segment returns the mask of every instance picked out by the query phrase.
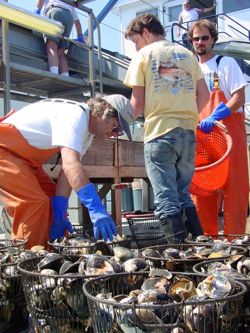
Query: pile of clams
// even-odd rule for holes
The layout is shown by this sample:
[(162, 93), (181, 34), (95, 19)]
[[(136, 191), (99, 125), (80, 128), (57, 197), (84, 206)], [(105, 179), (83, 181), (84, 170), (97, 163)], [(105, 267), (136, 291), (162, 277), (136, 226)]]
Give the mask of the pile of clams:
[(233, 255), (237, 255), (246, 253), (246, 249), (236, 246), (231, 246), (230, 244), (223, 242), (217, 242), (210, 244), (201, 244), (193, 245), (189, 244), (173, 245), (169, 245), (149, 247), (142, 250), (142, 256), (144, 257), (151, 267), (158, 268), (166, 268), (171, 271), (190, 271), (191, 273), (194, 264), (206, 260), (210, 260), (227, 258)]
[[(128, 333), (144, 333), (148, 332), (157, 333), (189, 333), (193, 332), (202, 333), (212, 333), (239, 332), (239, 321), (240, 307), (246, 288), (243, 284), (221, 274), (214, 274), (200, 280), (198, 274), (186, 273), (176, 273), (160, 269), (153, 269), (149, 272), (141, 272), (130, 274), (117, 274), (112, 276), (93, 279), (86, 282), (83, 287), (84, 292), (88, 299), (89, 309), (92, 314), (92, 320), (95, 333), (121, 332)], [(128, 278), (137, 280), (136, 287), (128, 283)]]
[(233, 245), (242, 246), (250, 246), (250, 234), (234, 235), (235, 234), (221, 235), (213, 235), (215, 236), (202, 235), (198, 236), (194, 239), (193, 240), (191, 233), (185, 241), (187, 243), (195, 244), (200, 243), (214, 243), (219, 241), (222, 242)]
[[(103, 276), (116, 274), (122, 272), (134, 272), (147, 270), (148, 266), (145, 260), (134, 256), (134, 252), (127, 248), (119, 246), (114, 246), (112, 250), (112, 256), (104, 256), (100, 251), (97, 253), (87, 253), (81, 256), (58, 253), (49, 253), (41, 258), (32, 258), (19, 263), (18, 268), (21, 274), (26, 298), (29, 310), (31, 314), (32, 324), (37, 333), (42, 333), (46, 332), (55, 333), (76, 333), (90, 330), (92, 322), (86, 299), (82, 289), (85, 281), (97, 276)], [(135, 285), (140, 282), (136, 279), (128, 279), (127, 284)]]
[(79, 257), (83, 255), (96, 253), (109, 256), (113, 256), (113, 248), (118, 245), (125, 247), (129, 247), (130, 241), (124, 236), (120, 236), (119, 234), (114, 238), (112, 242), (105, 242), (101, 240), (96, 241), (90, 237), (86, 237), (79, 235), (74, 234), (71, 236), (66, 238), (66, 237), (54, 240), (53, 242), (48, 242), (53, 252), (59, 253), (67, 256), (72, 258), (77, 256)]
[(218, 272), (223, 275), (234, 279), (243, 283), (247, 287), (247, 292), (244, 297), (242, 307), (241, 317), (242, 327), (247, 327), (250, 332), (250, 257), (246, 257), (245, 255), (236, 255), (226, 259), (219, 261), (218, 260), (210, 262), (206, 261), (197, 264), (193, 266), (193, 271), (199, 274), (207, 275), (212, 274)]
[(37, 253), (33, 251), (24, 250), (25, 240), (11, 240), (5, 239), (0, 241), (0, 332), (8, 332), (13, 329), (26, 327), (28, 322), (28, 314), (20, 274), (17, 269), (17, 264), (24, 259), (30, 257), (30, 255), (37, 256)]

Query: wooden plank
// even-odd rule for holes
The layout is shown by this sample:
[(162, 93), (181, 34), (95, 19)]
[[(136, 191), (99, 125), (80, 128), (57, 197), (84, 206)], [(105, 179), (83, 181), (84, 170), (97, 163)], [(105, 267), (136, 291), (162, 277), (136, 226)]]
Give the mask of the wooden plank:
[(144, 166), (140, 167), (132, 166), (130, 167), (126, 166), (123, 166), (119, 167), (119, 173), (121, 178), (147, 178), (147, 175), (146, 170)]
[(145, 163), (144, 162), (144, 152), (143, 143), (141, 142), (131, 142), (127, 141), (123, 140), (125, 141), (119, 141), (119, 148), (118, 152), (119, 166), (123, 166), (144, 167)]
[[(94, 139), (92, 144), (87, 153), (83, 156), (82, 160), (82, 164), (86, 166), (89, 165), (94, 166), (113, 166), (114, 164), (114, 151), (115, 141), (111, 140), (102, 140)], [(103, 172), (106, 174), (105, 170), (104, 169), (106, 168), (101, 168), (99, 167), (99, 174)]]

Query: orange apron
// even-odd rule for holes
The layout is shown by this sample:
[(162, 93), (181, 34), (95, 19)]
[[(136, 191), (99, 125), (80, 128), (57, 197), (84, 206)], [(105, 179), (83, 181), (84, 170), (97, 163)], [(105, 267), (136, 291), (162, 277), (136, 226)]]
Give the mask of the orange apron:
[[(230, 160), (229, 175), (227, 183), (225, 187), (222, 191), (206, 197), (198, 196), (192, 196), (205, 234), (212, 235), (218, 234), (218, 213), (221, 199), (224, 199), (223, 203), (224, 213), (223, 211), (224, 230), (224, 234), (241, 234), (245, 232), (248, 206), (249, 190), (248, 168), (247, 149), (247, 139), (246, 130), (244, 122), (244, 113), (234, 112), (233, 114), (223, 120), (222, 123), (227, 126), (229, 133), (232, 138), (233, 144), (230, 156)], [(215, 88), (210, 95), (210, 100), (199, 116), (201, 120), (209, 116), (214, 108), (222, 101), (226, 104), (226, 99), (224, 94), (219, 88)]]
[(26, 248), (30, 248), (35, 245), (42, 245), (46, 247), (51, 223), (51, 212), (50, 197), (55, 194), (56, 185), (49, 177), (44, 170), (42, 166), (47, 160), (59, 151), (59, 148), (47, 149), (46, 150), (33, 147), (27, 141), (13, 125), (5, 123), (0, 123), (0, 200), (13, 220), (12, 225), (12, 238), (29, 238)]

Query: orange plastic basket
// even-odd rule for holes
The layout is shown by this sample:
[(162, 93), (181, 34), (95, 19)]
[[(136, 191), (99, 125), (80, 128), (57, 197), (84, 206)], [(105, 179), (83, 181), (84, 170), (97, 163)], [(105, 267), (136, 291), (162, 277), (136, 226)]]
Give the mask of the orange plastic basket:
[[(229, 172), (229, 156), (232, 146), (232, 139), (224, 125), (215, 126), (210, 134), (203, 133), (199, 128), (197, 129), (196, 140), (195, 170), (190, 187), (190, 192), (196, 195), (207, 196), (223, 188), (227, 180)], [(223, 129), (220, 127), (223, 126)]]

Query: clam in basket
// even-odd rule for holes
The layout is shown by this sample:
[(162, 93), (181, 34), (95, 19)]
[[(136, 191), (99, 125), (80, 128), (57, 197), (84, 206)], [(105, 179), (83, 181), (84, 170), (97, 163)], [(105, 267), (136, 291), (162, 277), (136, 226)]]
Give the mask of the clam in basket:
[(18, 264), (18, 268), (21, 274), (24, 291), (28, 307), (31, 317), (31, 322), (33, 329), (36, 333), (50, 332), (53, 333), (75, 332), (85, 331), (89, 314), (86, 298), (83, 294), (82, 290), (82, 286), (84, 282), (85, 276), (78, 274), (78, 269), (79, 263), (64, 261), (62, 256), (54, 253), (42, 258), (34, 258), (25, 260)]
[(193, 265), (197, 263), (205, 260), (209, 260), (220, 259), (228, 258), (233, 255), (237, 255), (246, 254), (247, 249), (240, 247), (222, 243), (216, 243), (214, 244), (203, 244), (199, 245), (185, 244), (171, 244), (154, 246), (145, 248), (141, 251), (142, 255), (151, 267), (167, 269), (171, 271), (188, 272), (193, 272)]
[(122, 246), (130, 249), (131, 244), (131, 240), (127, 239), (126, 237), (122, 237), (118, 235), (114, 238), (112, 242), (105, 242), (101, 240), (96, 241), (92, 238), (87, 238), (82, 235), (73, 235), (68, 238), (65, 237), (61, 239), (57, 239), (54, 241), (48, 241), (48, 245), (49, 244), (53, 252), (60, 253), (66, 255), (70, 258), (77, 257), (75, 258), (88, 254), (98, 253), (104, 255), (111, 256), (115, 255), (113, 250), (115, 246)]
[[(92, 315), (92, 325), (95, 333), (118, 332), (134, 332), (138, 333), (145, 332), (169, 333), (176, 332), (188, 333), (192, 332), (207, 333), (226, 333), (239, 332), (239, 316), (242, 300), (247, 288), (242, 283), (220, 276), (212, 276), (205, 279), (193, 273), (179, 273), (160, 270), (153, 270), (149, 272), (115, 274), (111, 276), (95, 278), (85, 282), (83, 286), (83, 291), (87, 298), (90, 311)], [(136, 280), (137, 290), (133, 287)], [(138, 281), (141, 282), (138, 288)]]
[(5, 239), (0, 241), (0, 333), (12, 332), (16, 329), (20, 329), (25, 328), (28, 324), (28, 313), (26, 306), (25, 298), (21, 281), (21, 277), (17, 269), (17, 263), (20, 258), (19, 254), (20, 255), (24, 249), (24, 246), (27, 240), (15, 240)]
[(228, 134), (226, 126), (225, 126), (218, 122), (217, 122), (210, 134), (203, 133), (198, 127), (196, 134), (196, 147), (195, 166), (195, 170), (190, 187), (190, 192), (196, 195), (207, 196), (223, 188), (227, 182), (229, 171), (229, 158), (232, 145), (232, 137)]
[(246, 248), (250, 245), (250, 234), (244, 233), (246, 234), (226, 234), (206, 235), (200, 235), (198, 236), (194, 239), (190, 237), (191, 238), (188, 237), (185, 241), (185, 243), (190, 244), (198, 245), (199, 244), (213, 244), (217, 242), (223, 242), (229, 244), (233, 246), (238, 246)]
[(243, 332), (250, 332), (250, 258), (243, 255), (237, 255), (230, 258), (221, 260), (205, 261), (198, 263), (193, 266), (193, 272), (200, 275), (205, 276), (219, 272), (225, 276), (228, 276), (233, 279), (242, 283), (247, 287), (247, 291), (243, 298), (242, 309), (240, 315), (240, 324)]
[(56, 253), (49, 253), (41, 258), (33, 258), (22, 261), (18, 265), (18, 270), (20, 271), (26, 300), (29, 312), (30, 312), (33, 329), (36, 333), (73, 333), (88, 332), (88, 325), (90, 314), (88, 310), (87, 301), (82, 288), (83, 284), (85, 280), (100, 275), (110, 274), (115, 272), (114, 266), (110, 260), (104, 256), (96, 254), (92, 254), (81, 257), (74, 261), (70, 261), (67, 256)]

